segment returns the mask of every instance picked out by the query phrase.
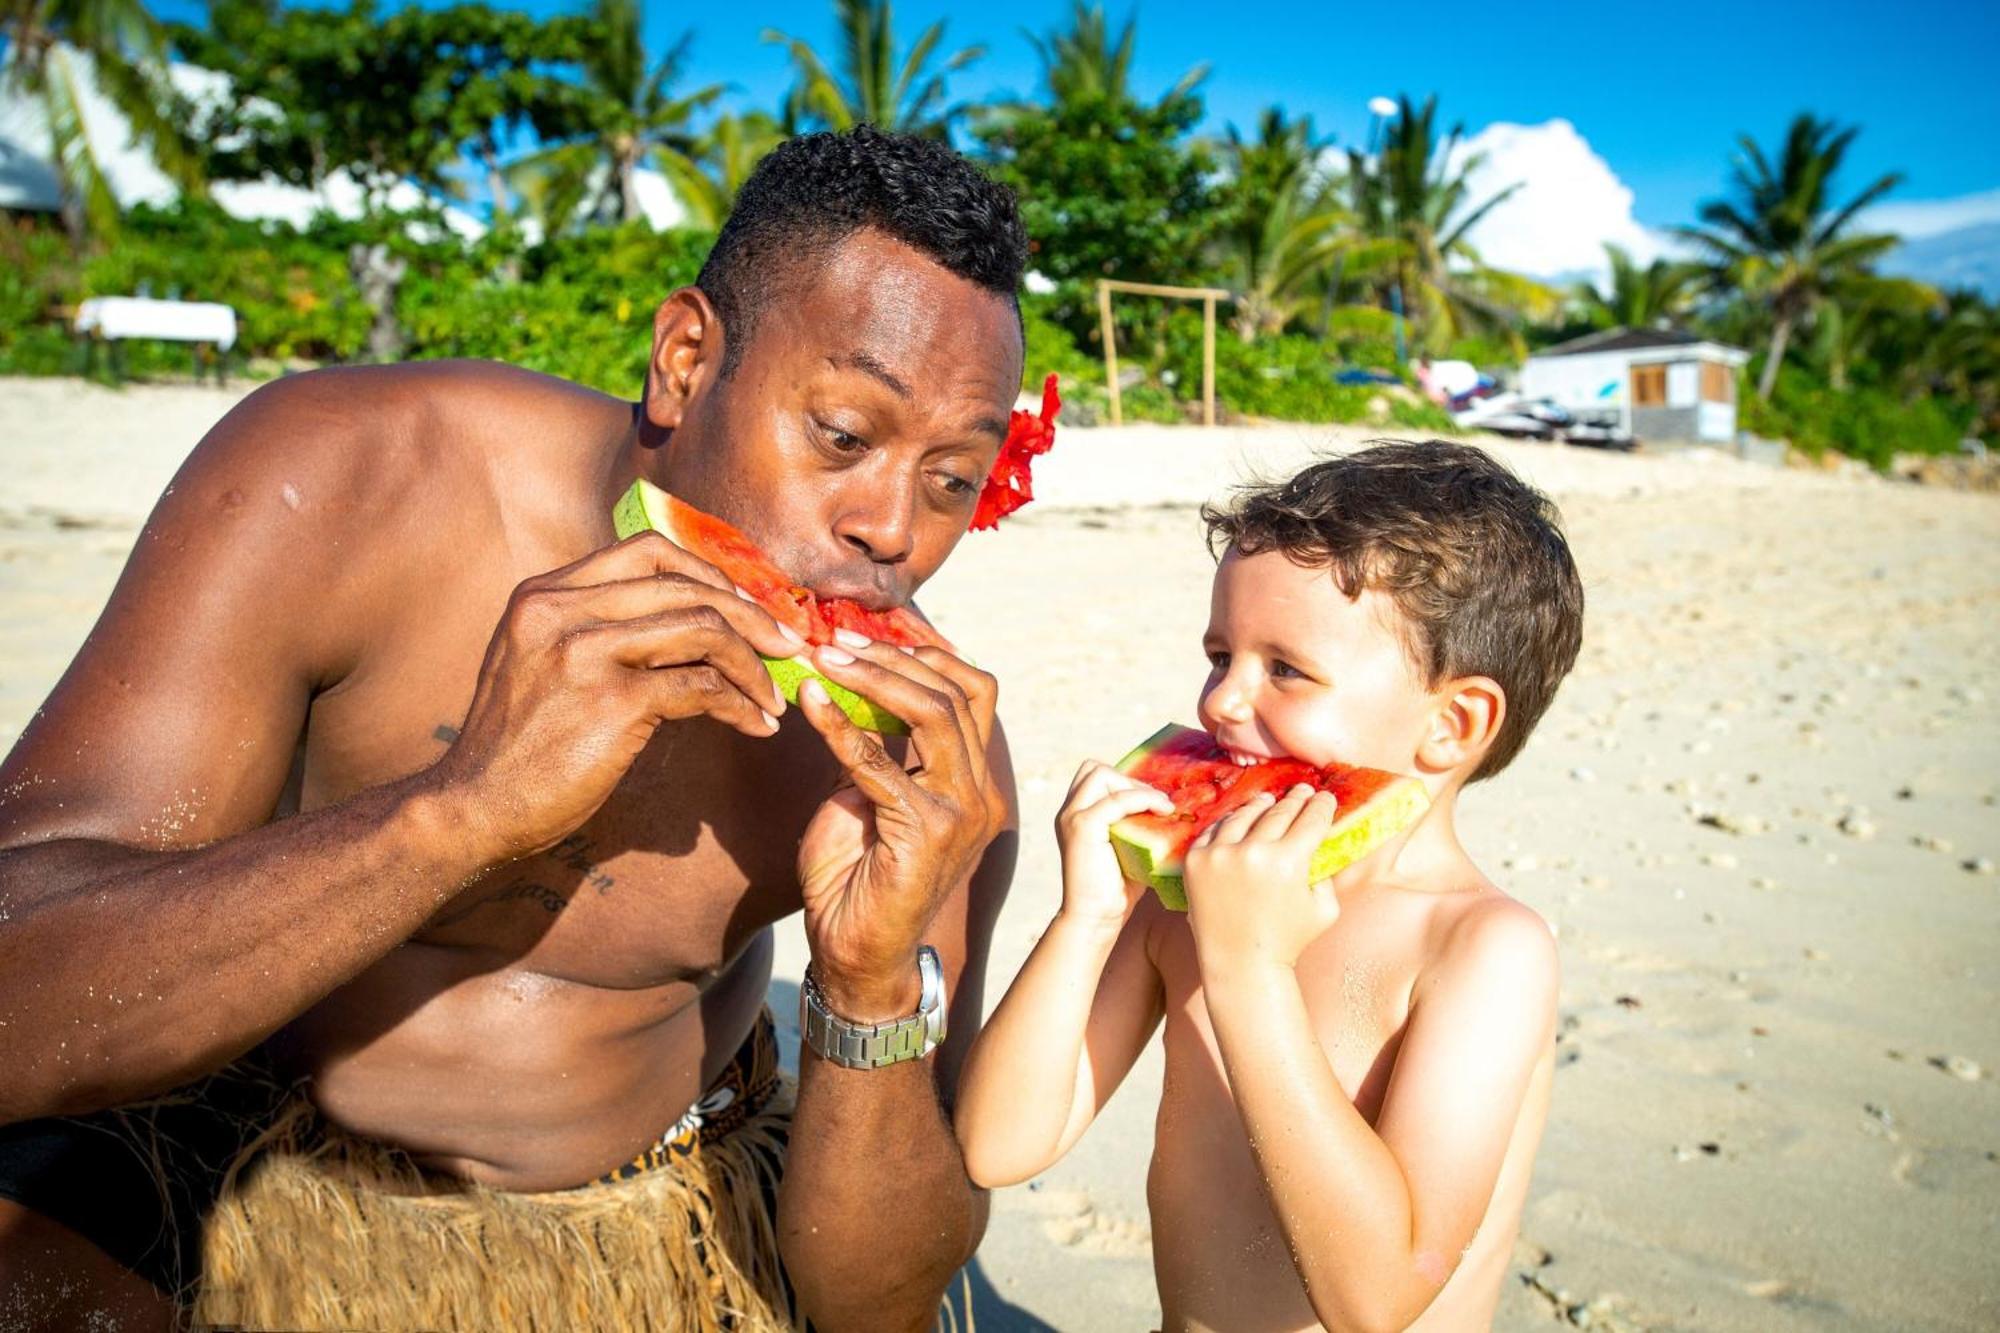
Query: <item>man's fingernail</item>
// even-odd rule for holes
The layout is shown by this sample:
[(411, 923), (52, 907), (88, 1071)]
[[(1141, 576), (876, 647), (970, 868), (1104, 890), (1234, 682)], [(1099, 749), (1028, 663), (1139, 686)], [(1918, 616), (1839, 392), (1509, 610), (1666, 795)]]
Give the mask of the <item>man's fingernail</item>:
[(834, 665), (850, 665), (856, 660), (852, 655), (839, 648), (829, 645), (821, 645), (817, 651), (818, 656), (821, 661)]
[(790, 644), (803, 647), (807, 642), (804, 637), (788, 625), (782, 622), (775, 622), (780, 633)]
[(872, 640), (856, 632), (843, 628), (835, 630), (834, 637), (837, 642), (851, 648), (864, 649), (872, 645)]
[(816, 704), (828, 704), (832, 701), (823, 684), (818, 679), (809, 677), (800, 684), (799, 692), (802, 700), (808, 699)]
[(779, 726), (778, 718), (768, 711), (762, 711), (762, 715), (767, 724), (771, 729), (776, 730)]

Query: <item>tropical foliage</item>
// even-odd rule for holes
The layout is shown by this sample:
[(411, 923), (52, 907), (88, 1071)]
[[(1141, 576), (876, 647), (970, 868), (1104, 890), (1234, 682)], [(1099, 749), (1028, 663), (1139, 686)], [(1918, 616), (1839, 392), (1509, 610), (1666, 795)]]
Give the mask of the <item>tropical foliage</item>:
[[(1055, 369), (1076, 411), (1102, 408), (1097, 282), (1104, 277), (1227, 289), (1216, 375), (1225, 412), (1306, 420), (1365, 419), (1423, 431), (1449, 424), (1415, 393), (1356, 371), (1405, 376), (1414, 358), (1453, 356), (1504, 372), (1529, 349), (1594, 328), (1677, 325), (1754, 350), (1743, 426), (1883, 463), (1894, 449), (1949, 448), (1965, 432), (2000, 441), (2000, 307), (1879, 271), (1897, 238), (1868, 229), (1866, 215), (1900, 179), (1844, 180), (1857, 129), (1802, 114), (1770, 148), (1745, 134), (1717, 194), (1680, 233), (1697, 258), (1638, 259), (1607, 246), (1607, 280), (1558, 290), (1484, 262), (1472, 239), (1519, 185), (1490, 178), (1432, 97), (1401, 96), (1362, 145), (1339, 144), (1277, 105), (1248, 125), (1204, 132), (1203, 65), (1154, 90), (1139, 88), (1137, 18), (1077, 0), (1053, 29), (1022, 34), (1040, 67), (1034, 88), (970, 105), (953, 92), (985, 47), (947, 43), (945, 22), (899, 31), (889, 0), (833, 0), (831, 43), (767, 31), (792, 80), (779, 107), (746, 105), (697, 62), (694, 32), (649, 47), (638, 0), (600, 0), (550, 19), (473, 2), (382, 10), (371, 0), (312, 9), (294, 0), (211, 0), (200, 25), (159, 25), (138, 0), (0, 0), (0, 81), (32, 97), (52, 129), (61, 190), (60, 226), (0, 217), (0, 371), (58, 373), (77, 364), (60, 312), (91, 293), (146, 291), (228, 301), (241, 315), (243, 348), (265, 364), (437, 355), (492, 356), (629, 393), (642, 373), (651, 308), (673, 285), (690, 280), (757, 162), (789, 134), (865, 123), (955, 140), (1017, 193), (1032, 247), (1023, 314), (1031, 382)], [(1202, 362), (1200, 313), (1190, 306), (1122, 297), (1114, 308), (1127, 414), (1176, 420), (1195, 411)], [(93, 85), (116, 105), (184, 194), (176, 207), (120, 212), (81, 111)], [(204, 182), (260, 179), (361, 199), (359, 217), (323, 214), (301, 228), (234, 221), (203, 198)], [(643, 219), (648, 173), (657, 173), (683, 210), (688, 229), (655, 234)], [(448, 204), (481, 212), (489, 232), (470, 242), (443, 226)], [(216, 73), (179, 91), (167, 77), (169, 54)], [(176, 359), (140, 351), (139, 369)]]
[(1698, 212), (1703, 225), (1680, 230), (1707, 253), (1710, 286), (1717, 292), (1737, 295), (1770, 313), (1769, 345), (1757, 386), (1758, 398), (1769, 400), (1793, 333), (1813, 319), (1838, 287), (1864, 281), (1870, 265), (1893, 249), (1898, 239), (1892, 234), (1851, 232), (1858, 213), (1890, 192), (1902, 179), (1895, 172), (1878, 178), (1843, 204), (1835, 205), (1833, 181), (1858, 130), (1804, 114), (1794, 120), (1774, 164), (1750, 135), (1742, 136), (1730, 179), (1731, 197), (1705, 203)]
[(890, 0), (836, 0), (838, 49), (835, 66), (831, 69), (808, 41), (768, 29), (764, 40), (786, 47), (795, 69), (795, 82), (785, 101), (784, 122), (788, 133), (817, 129), (845, 130), (863, 122), (901, 133), (943, 137), (966, 112), (966, 104), (947, 104), (946, 77), (974, 63), (986, 52), (983, 46), (964, 47), (932, 65), (944, 36), (945, 20), (934, 21), (899, 57), (894, 36)]
[(169, 78), (167, 33), (140, 0), (8, 0), (0, 10), (0, 87), (31, 95), (47, 128), (60, 194), (60, 215), (73, 241), (79, 244), (93, 231), (101, 236), (116, 231), (120, 215), (99, 149), (84, 121), (89, 86), (100, 88), (131, 126), (135, 139), (149, 149), (161, 170), (187, 194), (201, 195), (205, 183), (197, 158), (173, 116), (181, 101)]
[(725, 85), (716, 82), (685, 92), (680, 91), (695, 34), (686, 31), (657, 63), (648, 68), (639, 0), (593, 0), (586, 16), (595, 36), (580, 52), (581, 78), (565, 108), (563, 133), (547, 146), (515, 161), (504, 173), (506, 181), (520, 192), (546, 232), (558, 232), (578, 221), (593, 223), (633, 223), (642, 217), (637, 173), (651, 160), (685, 180), (701, 175), (694, 163), (701, 150), (693, 119), (721, 96)]

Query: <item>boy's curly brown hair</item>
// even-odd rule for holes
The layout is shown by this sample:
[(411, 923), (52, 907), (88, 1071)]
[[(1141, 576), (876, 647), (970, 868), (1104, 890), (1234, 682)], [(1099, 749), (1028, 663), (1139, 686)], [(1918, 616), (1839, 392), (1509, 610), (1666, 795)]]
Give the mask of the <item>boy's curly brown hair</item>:
[(1352, 599), (1370, 587), (1386, 593), (1399, 612), (1401, 639), (1427, 689), (1455, 676), (1487, 676), (1502, 686), (1507, 701), (1500, 731), (1471, 777), (1475, 781), (1500, 772), (1519, 751), (1577, 658), (1581, 640), (1584, 593), (1553, 503), (1484, 450), (1433, 439), (1425, 442), (1391, 441), (1313, 465), (1283, 483), (1245, 486), (1225, 505), (1202, 508), (1212, 553), (1279, 551), (1303, 566), (1327, 568), (1341, 592)]

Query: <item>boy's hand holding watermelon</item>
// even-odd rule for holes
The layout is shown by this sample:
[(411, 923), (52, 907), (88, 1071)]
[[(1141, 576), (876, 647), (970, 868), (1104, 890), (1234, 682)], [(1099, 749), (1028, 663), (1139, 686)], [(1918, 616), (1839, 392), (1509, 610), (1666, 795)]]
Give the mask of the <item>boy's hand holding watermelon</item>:
[(1205, 830), (1187, 854), (1185, 878), (1189, 903), (1189, 922), (1204, 975), (1260, 966), (1292, 967), (1309, 944), (1327, 932), (1339, 917), (1340, 904), (1330, 880), (1308, 883), (1311, 863), (1339, 812), (1336, 796), (1300, 783), (1280, 798), (1265, 793)]
[(1078, 770), (1056, 822), (1063, 867), (1063, 916), (1081, 923), (1107, 924), (1114, 929), (1123, 923), (1147, 888), (1126, 878), (1110, 843), (1110, 829), (1118, 821), (1139, 813), (1168, 814), (1173, 803), (1160, 791), (1119, 773), (1115, 767), (1094, 760), (1085, 762)]

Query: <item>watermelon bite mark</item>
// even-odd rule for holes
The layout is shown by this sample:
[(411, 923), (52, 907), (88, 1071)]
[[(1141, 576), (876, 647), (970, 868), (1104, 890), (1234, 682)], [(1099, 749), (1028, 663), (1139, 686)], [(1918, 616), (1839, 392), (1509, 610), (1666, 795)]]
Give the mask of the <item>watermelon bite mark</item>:
[(1335, 764), (1321, 767), (1292, 758), (1269, 760), (1245, 767), (1237, 765), (1205, 731), (1169, 724), (1120, 761), (1119, 772), (1161, 790), (1175, 805), (1172, 815), (1141, 814), (1120, 821), (1112, 827), (1112, 840), (1123, 871), (1129, 880), (1150, 886), (1170, 910), (1187, 910), (1183, 870), (1186, 851), (1205, 829), (1261, 793), (1281, 796), (1300, 782), (1336, 796), (1340, 814), (1311, 861), (1307, 883), (1323, 880), (1350, 866), (1413, 825), (1429, 806), (1428, 794), (1419, 780), (1376, 769)]
[[(836, 630), (845, 629), (893, 646), (950, 646), (921, 617), (906, 609), (873, 610), (848, 599), (822, 598), (792, 580), (738, 528), (681, 501), (642, 478), (625, 493), (614, 509), (614, 528), (621, 539), (648, 529), (659, 531), (678, 546), (714, 566), (774, 618), (813, 645), (833, 644)], [(787, 702), (797, 703), (799, 686), (808, 678), (818, 679), (834, 702), (858, 727), (887, 734), (907, 734), (907, 725), (882, 707), (818, 673), (806, 657), (762, 659)]]

